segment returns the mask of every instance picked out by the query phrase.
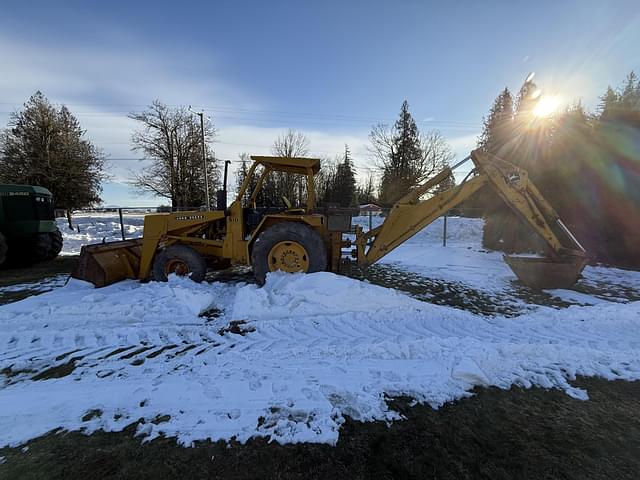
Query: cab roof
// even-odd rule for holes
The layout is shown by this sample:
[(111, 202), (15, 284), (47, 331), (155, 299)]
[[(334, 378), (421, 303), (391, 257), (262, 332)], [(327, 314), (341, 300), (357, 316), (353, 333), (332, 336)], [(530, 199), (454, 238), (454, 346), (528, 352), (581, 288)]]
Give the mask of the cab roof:
[(314, 175), (320, 170), (320, 160), (315, 158), (293, 157), (260, 156), (251, 156), (252, 160), (263, 165), (271, 170), (290, 173), (307, 174), (307, 169), (311, 169)]
[(43, 187), (39, 186), (31, 185), (9, 184), (0, 184), (0, 193), (8, 194), (13, 193), (26, 193), (39, 194), (47, 196), (51, 196), (51, 192), (47, 189)]

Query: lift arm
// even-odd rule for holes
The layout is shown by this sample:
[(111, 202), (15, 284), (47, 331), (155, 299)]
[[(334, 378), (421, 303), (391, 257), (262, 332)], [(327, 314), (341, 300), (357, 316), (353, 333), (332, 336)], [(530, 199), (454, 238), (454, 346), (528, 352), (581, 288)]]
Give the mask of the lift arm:
[(373, 264), (451, 209), (457, 206), (485, 185), (489, 185), (521, 219), (530, 225), (545, 241), (553, 261), (561, 262), (568, 257), (584, 257), (585, 251), (576, 239), (561, 221), (555, 211), (543, 197), (529, 179), (527, 172), (510, 163), (476, 149), (456, 167), (470, 159), (474, 162), (476, 175), (470, 179), (453, 188), (424, 200), (420, 200), (421, 196), (450, 176), (453, 169), (447, 168), (425, 183), (408, 193), (393, 206), (383, 224), (367, 232), (358, 229), (356, 233), (356, 251), (358, 263), (363, 266)]

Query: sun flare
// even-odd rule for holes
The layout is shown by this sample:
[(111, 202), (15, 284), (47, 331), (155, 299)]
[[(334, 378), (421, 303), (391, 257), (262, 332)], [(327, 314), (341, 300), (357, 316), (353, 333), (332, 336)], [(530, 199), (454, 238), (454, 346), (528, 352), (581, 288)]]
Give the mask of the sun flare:
[(533, 114), (538, 117), (550, 117), (557, 111), (560, 106), (560, 99), (556, 96), (542, 96), (533, 109)]

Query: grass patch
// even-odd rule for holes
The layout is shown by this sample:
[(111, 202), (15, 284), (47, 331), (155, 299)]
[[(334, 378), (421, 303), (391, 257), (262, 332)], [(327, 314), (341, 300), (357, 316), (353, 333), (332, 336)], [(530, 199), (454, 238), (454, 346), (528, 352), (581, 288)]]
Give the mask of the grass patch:
[[(117, 433), (98, 432), (88, 436), (78, 432), (52, 433), (29, 442), (24, 453), (20, 447), (0, 449), (5, 461), (0, 467), (0, 479), (143, 479), (178, 478), (201, 479), (217, 478), (232, 479), (276, 478), (299, 479), (350, 478), (462, 479), (473, 478), (500, 479), (518, 478), (523, 479), (555, 478), (572, 479), (636, 479), (640, 466), (640, 382), (609, 381), (595, 378), (580, 378), (575, 384), (588, 390), (590, 401), (576, 400), (557, 390), (531, 389), (476, 389), (473, 396), (444, 406), (437, 410), (424, 405), (411, 406), (410, 399), (398, 398), (388, 402), (407, 418), (389, 425), (383, 422), (362, 423), (347, 419), (336, 446), (313, 444), (280, 445), (258, 437), (243, 445), (236, 442), (198, 442), (191, 448), (179, 447), (172, 438), (159, 438), (144, 444), (135, 435), (137, 422)], [(158, 416), (153, 422), (169, 421), (168, 416)]]

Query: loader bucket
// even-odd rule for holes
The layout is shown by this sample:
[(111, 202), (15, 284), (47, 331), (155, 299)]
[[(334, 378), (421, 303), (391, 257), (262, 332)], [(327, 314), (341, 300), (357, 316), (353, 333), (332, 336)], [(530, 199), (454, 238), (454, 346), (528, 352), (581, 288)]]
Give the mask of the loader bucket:
[(82, 247), (79, 262), (71, 277), (89, 282), (99, 288), (128, 278), (133, 279), (138, 278), (142, 243), (142, 239), (137, 239), (89, 245)]
[(588, 260), (582, 257), (573, 257), (567, 260), (559, 261), (548, 258), (522, 257), (503, 255), (503, 258), (521, 282), (526, 285), (537, 290), (561, 288), (570, 288), (576, 283)]

